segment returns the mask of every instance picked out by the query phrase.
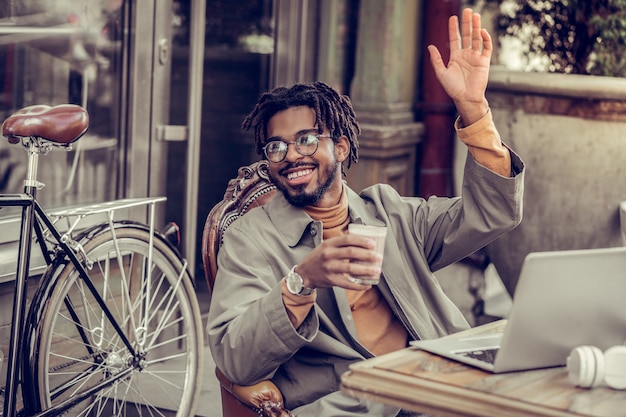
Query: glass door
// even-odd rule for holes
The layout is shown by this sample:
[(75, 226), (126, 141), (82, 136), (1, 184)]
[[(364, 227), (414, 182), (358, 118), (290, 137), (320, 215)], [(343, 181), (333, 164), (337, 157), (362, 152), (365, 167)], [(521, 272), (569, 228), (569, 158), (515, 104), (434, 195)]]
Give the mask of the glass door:
[(199, 137), (189, 137), (187, 141), (171, 142), (168, 155), (167, 195), (169, 200), (167, 217), (183, 224), (184, 252), (200, 282), (202, 273), (201, 254), (201, 238), (205, 220), (210, 210), (223, 196), (229, 179), (236, 177), (238, 168), (261, 158), (255, 153), (252, 132), (241, 132), (241, 123), (253, 107), (261, 93), (275, 86), (313, 80), (317, 53), (316, 32), (320, 2), (309, 0), (213, 0), (206, 3), (201, 48), (202, 60), (201, 88), (189, 90), (189, 65), (195, 33), (191, 24), (199, 8), (195, 1), (174, 0), (181, 24), (175, 27), (172, 71), (170, 116), (174, 124), (183, 125), (189, 118), (186, 103), (195, 102), (194, 95), (200, 95), (199, 117)]
[[(46, 187), (37, 194), (39, 199), (47, 209), (98, 203), (126, 197), (165, 195), (165, 171), (167, 142), (161, 133), (168, 124), (172, 20), (176, 18), (171, 0), (13, 0), (0, 2), (0, 116), (2, 120), (17, 110), (35, 104), (55, 105), (65, 103), (79, 104), (88, 110), (90, 117), (89, 131), (68, 151), (54, 150), (40, 159), (39, 177)], [(22, 193), (26, 155), (21, 145), (9, 145), (3, 137), (0, 146), (0, 193)], [(14, 269), (13, 260), (2, 255), (4, 248), (19, 238), (19, 210), (0, 209), (0, 282), (10, 280)], [(146, 213), (136, 213), (137, 220), (144, 220)], [(4, 258), (12, 260), (5, 265)]]
[[(86, 135), (69, 152), (55, 151), (40, 159), (40, 177), (46, 186), (39, 196), (44, 206), (55, 207), (103, 201), (115, 198), (121, 122), (119, 118), (120, 85), (122, 64), (122, 34), (123, 10), (107, 2), (106, 7), (87, 2), (55, 3), (53, 7), (47, 7), (51, 2), (14, 1), (4, 2), (0, 9), (0, 114), (2, 120), (18, 109), (35, 104), (55, 105), (65, 103), (80, 104), (90, 113), (90, 127)], [(20, 145), (9, 146), (4, 140), (0, 149), (0, 191), (15, 193), (21, 192), (25, 169), (25, 153)], [(4, 218), (11, 214), (3, 209), (0, 215)]]

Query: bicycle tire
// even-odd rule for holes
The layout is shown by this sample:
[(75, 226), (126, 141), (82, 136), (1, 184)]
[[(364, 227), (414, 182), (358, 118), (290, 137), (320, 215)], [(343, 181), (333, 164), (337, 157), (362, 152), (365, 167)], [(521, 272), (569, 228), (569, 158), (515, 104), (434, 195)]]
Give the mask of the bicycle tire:
[[(141, 358), (133, 357), (104, 315), (100, 306), (89, 292), (73, 263), (65, 263), (57, 273), (59, 278), (50, 281), (52, 289), (48, 289), (35, 331), (32, 355), (34, 397), (42, 411), (123, 372), (129, 372), (126, 376), (73, 407), (64, 416), (159, 415), (166, 410), (175, 410), (177, 416), (193, 416), (201, 385), (203, 365), (203, 333), (201, 316), (193, 284), (179, 257), (159, 235), (153, 235), (152, 266), (147, 270), (150, 234), (148, 230), (132, 226), (115, 227), (116, 240), (112, 240), (111, 229), (100, 232), (83, 244), (86, 258), (94, 263), (89, 275), (128, 339), (141, 354)], [(87, 344), (79, 334), (79, 328), (87, 335)], [(68, 308), (68, 300), (72, 303), (73, 318)]]

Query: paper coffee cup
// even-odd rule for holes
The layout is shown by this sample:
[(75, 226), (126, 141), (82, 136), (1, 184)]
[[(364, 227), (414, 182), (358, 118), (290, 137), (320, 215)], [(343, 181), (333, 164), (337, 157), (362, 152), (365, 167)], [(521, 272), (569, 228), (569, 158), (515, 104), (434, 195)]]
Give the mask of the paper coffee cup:
[[(359, 224), (351, 224), (348, 225), (348, 230), (350, 234), (358, 234), (369, 238), (375, 242), (375, 246), (374, 250), (381, 256), (381, 261), (375, 265), (381, 268), (382, 264), (382, 257), (384, 252), (385, 240), (387, 231), (387, 227), (383, 226), (375, 226)], [(367, 277), (350, 277), (349, 279), (353, 282), (361, 284), (376, 285), (379, 283), (380, 275)], [(353, 262), (364, 263), (358, 261)]]

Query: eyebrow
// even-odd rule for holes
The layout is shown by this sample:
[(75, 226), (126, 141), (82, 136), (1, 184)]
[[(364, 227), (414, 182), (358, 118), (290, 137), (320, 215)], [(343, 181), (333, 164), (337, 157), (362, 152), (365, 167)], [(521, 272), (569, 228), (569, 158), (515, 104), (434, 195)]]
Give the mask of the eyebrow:
[[(318, 128), (312, 127), (314, 128), (304, 129), (296, 132), (293, 136), (296, 138), (302, 136), (302, 135), (314, 132), (316, 133), (318, 132)], [(274, 136), (272, 137), (271, 137), (266, 140), (267, 142), (276, 141), (276, 140), (285, 142), (284, 138), (280, 136)]]

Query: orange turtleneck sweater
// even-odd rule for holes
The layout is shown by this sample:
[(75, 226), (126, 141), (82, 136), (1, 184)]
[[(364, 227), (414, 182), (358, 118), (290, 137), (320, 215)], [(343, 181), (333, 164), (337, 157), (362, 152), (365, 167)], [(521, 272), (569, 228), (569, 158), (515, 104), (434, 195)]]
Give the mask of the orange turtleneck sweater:
[[(373, 286), (367, 290), (345, 290), (350, 306), (359, 342), (376, 356), (406, 347), (408, 338), (408, 334), (401, 322), (393, 313), (389, 305), (384, 299), (377, 286)], [(310, 206), (304, 209), (312, 218), (323, 223), (323, 238), (326, 239), (346, 233), (349, 222), (347, 194), (344, 187), (342, 197), (338, 204), (329, 208), (322, 208)], [(296, 329), (305, 319), (316, 299), (316, 292), (308, 296), (295, 296), (288, 291), (284, 279), (282, 285), (283, 299), (291, 322)]]

